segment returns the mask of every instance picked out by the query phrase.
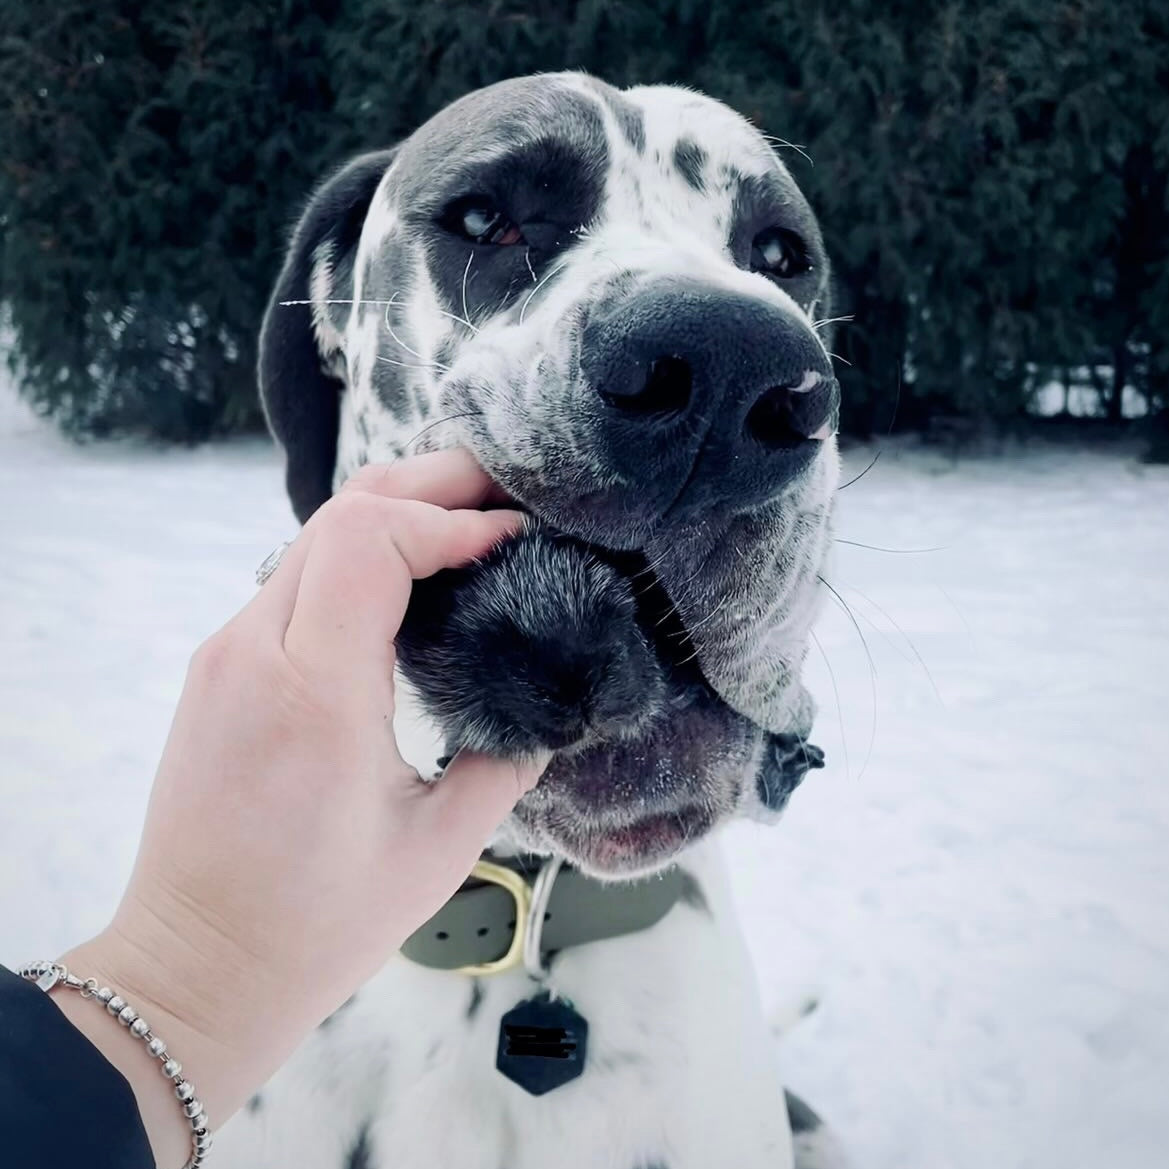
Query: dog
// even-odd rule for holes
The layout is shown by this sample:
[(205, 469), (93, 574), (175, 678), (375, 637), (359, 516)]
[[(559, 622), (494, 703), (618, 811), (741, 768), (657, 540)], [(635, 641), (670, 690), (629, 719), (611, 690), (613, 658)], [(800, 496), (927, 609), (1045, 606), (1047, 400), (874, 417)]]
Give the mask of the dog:
[[(398, 643), (399, 663), (447, 754), (466, 746), (510, 756), (552, 750), (548, 771), (492, 842), (487, 877), (464, 890), (485, 915), (489, 896), (527, 970), (492, 959), (493, 937), (464, 974), (440, 957), (449, 930), (430, 928), (338, 1011), (217, 1138), (224, 1169), (546, 1169), (784, 1169), (834, 1169), (843, 1162), (828, 1130), (798, 1098), (784, 1095), (712, 830), (733, 815), (774, 818), (821, 753), (807, 741), (814, 711), (799, 678), (827, 553), (838, 465), (834, 434), (840, 395), (827, 347), (828, 261), (813, 212), (765, 137), (722, 103), (668, 85), (620, 90), (573, 72), (505, 81), (455, 101), (395, 148), (358, 157), (317, 189), (296, 228), (260, 334), (259, 381), (269, 426), (285, 452), (287, 493), (302, 523), (345, 481), (410, 453), (464, 444), (531, 520), (522, 534), (475, 564), (417, 586)], [(604, 908), (599, 939), (550, 936), (557, 888)], [(509, 878), (530, 863), (542, 866), (530, 899)], [(614, 933), (617, 901), (642, 921)]]

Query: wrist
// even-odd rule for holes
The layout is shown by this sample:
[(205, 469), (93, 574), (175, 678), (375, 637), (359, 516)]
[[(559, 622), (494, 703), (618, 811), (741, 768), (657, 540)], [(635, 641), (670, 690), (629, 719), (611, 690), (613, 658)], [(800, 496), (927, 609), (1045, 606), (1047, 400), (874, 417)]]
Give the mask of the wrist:
[[(198, 1060), (203, 1063), (198, 1047), (176, 1019), (146, 997), (132, 992), (109, 958), (107, 947), (100, 936), (62, 956), (60, 984), (51, 989), (53, 1004), (123, 1078), (131, 1089), (158, 1169), (179, 1169), (192, 1159), (194, 1129), (207, 1132), (211, 1124), (200, 1086), (192, 1083), (192, 1070), (178, 1053), (193, 1049)], [(74, 990), (84, 981), (90, 989)], [(183, 1111), (188, 1100), (194, 1112)]]
[[(110, 987), (147, 1021), (152, 1032), (165, 1038), (168, 1055), (182, 1064), (182, 1077), (191, 1083), (204, 1106), (212, 1132), (220, 1128), (273, 1071), (283, 1056), (264, 1056), (264, 1049), (251, 1044), (238, 1045), (225, 1041), (219, 1029), (205, 1026), (204, 1019), (214, 1013), (214, 1004), (196, 990), (194, 994), (148, 951), (113, 926), (62, 956), (60, 961), (79, 977)], [(181, 1169), (191, 1154), (191, 1134), (172, 1082), (160, 1073), (161, 1065), (108, 1014), (74, 993), (53, 993), (54, 1002), (127, 1081), (132, 1089), (159, 1169)]]

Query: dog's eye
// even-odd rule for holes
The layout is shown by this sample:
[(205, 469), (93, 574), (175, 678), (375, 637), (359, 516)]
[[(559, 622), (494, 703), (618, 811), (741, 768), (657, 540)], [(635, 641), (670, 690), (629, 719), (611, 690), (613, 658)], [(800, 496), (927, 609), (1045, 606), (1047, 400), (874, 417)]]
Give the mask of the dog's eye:
[(773, 227), (759, 233), (752, 243), (751, 270), (781, 279), (789, 279), (809, 271), (812, 267), (803, 243), (799, 236), (787, 229)]
[(448, 227), (476, 243), (506, 246), (523, 243), (523, 236), (518, 226), (487, 202), (480, 200), (462, 201), (451, 208), (447, 218)]

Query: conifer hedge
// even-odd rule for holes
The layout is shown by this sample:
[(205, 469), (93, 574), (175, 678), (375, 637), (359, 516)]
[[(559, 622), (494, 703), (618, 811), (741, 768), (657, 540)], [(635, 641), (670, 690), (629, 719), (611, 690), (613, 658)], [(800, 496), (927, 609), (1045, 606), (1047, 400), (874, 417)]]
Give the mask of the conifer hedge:
[(769, 132), (804, 148), (783, 153), (820, 215), (838, 276), (838, 310), (855, 318), (838, 332), (848, 429), (861, 434), (888, 426), (893, 400), (900, 398), (898, 426), (925, 426), (940, 418), (1000, 424), (1034, 409), (1036, 388), (1052, 378), (1090, 381), (1102, 415), (1119, 419), (1126, 384), (1151, 411), (1169, 409), (1169, 10), (1163, 0), (947, 0), (933, 6), (899, 0), (726, 0), (489, 0), (461, 3), (367, 0), (5, 0), (0, 40), (0, 297), (11, 319), (23, 392), (75, 434), (139, 432), (187, 442), (258, 423), (253, 370), (256, 329), (290, 223), (317, 177), (355, 151), (391, 143), (461, 92), (512, 74), (583, 67), (617, 84), (669, 81), (690, 84), (730, 102)]

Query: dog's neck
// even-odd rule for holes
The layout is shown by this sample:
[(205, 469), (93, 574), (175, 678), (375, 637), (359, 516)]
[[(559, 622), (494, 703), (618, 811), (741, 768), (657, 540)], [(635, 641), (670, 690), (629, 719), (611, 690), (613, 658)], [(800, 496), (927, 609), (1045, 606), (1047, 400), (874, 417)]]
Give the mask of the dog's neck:
[(693, 887), (694, 881), (678, 866), (671, 866), (653, 879), (630, 883), (603, 882), (563, 865), (559, 859), (519, 855), (506, 858), (484, 857), (452, 898), (402, 946), (403, 955), (422, 966), (477, 975), (500, 973), (522, 965), (535, 977), (545, 971), (545, 956), (574, 947), (639, 932), (657, 924)]

